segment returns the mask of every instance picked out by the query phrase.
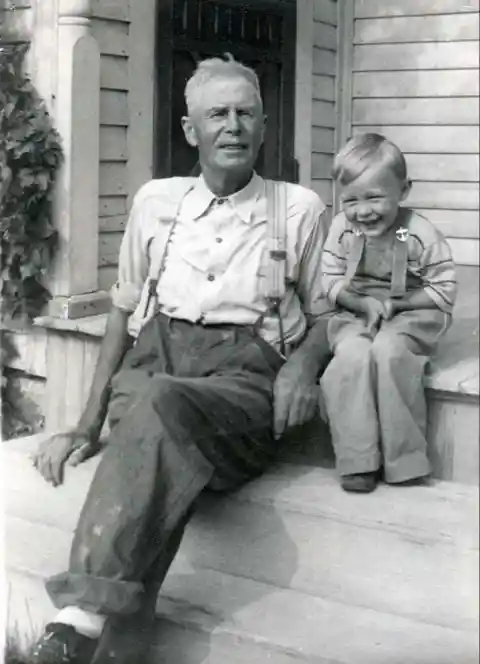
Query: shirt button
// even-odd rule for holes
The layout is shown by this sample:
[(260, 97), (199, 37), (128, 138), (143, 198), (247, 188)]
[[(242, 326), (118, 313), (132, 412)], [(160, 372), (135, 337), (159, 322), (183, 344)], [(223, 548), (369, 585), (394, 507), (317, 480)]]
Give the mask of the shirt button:
[(223, 242), (223, 238), (219, 237), (216, 237), (216, 241), (217, 243), (221, 243)]
[(207, 277), (208, 281), (212, 281), (211, 282), (215, 280), (215, 276), (214, 275), (210, 273)]

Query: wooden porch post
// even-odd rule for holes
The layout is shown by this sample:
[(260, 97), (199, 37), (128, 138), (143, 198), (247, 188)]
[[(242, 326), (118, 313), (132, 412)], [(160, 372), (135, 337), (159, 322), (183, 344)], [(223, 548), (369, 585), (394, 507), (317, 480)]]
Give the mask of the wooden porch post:
[(65, 160), (58, 177), (54, 215), (55, 222), (60, 238), (60, 244), (49, 285), (53, 296), (48, 313), (63, 318), (75, 318), (95, 313), (103, 313), (95, 305), (102, 301), (106, 304), (108, 300), (105, 294), (97, 293), (98, 261), (99, 128), (100, 64), (100, 55), (96, 41), (91, 34), (91, 0), (58, 0), (57, 47), (57, 72), (55, 108), (56, 125), (62, 138)]
[[(107, 294), (97, 292), (98, 262), (99, 136), (100, 56), (96, 41), (91, 34), (91, 0), (58, 0), (57, 27), (57, 52), (55, 96), (53, 105), (56, 126), (61, 136), (65, 159), (58, 177), (54, 206), (54, 221), (60, 237), (60, 245), (50, 277), (49, 287), (53, 296), (49, 304), (49, 316), (38, 323), (48, 328), (46, 352), (47, 377), (45, 406), (46, 426), (47, 431), (58, 431), (75, 425), (82, 409), (93, 370), (93, 363), (88, 361), (84, 335), (61, 329), (57, 319), (78, 318), (105, 311), (109, 301)], [(83, 374), (88, 364), (88, 375)], [(104, 304), (105, 308), (98, 307), (99, 302)]]

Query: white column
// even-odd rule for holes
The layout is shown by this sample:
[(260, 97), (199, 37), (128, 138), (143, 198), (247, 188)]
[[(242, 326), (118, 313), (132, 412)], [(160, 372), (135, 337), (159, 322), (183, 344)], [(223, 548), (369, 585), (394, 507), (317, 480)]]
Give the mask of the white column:
[(96, 40), (91, 36), (90, 0), (58, 0), (57, 85), (55, 104), (55, 123), (62, 139), (65, 160), (58, 177), (54, 209), (55, 224), (59, 234), (60, 243), (50, 281), (50, 287), (53, 297), (50, 308), (52, 314), (67, 318), (92, 313), (87, 305), (97, 298), (91, 295), (97, 291), (98, 249), (99, 143), (100, 54)]

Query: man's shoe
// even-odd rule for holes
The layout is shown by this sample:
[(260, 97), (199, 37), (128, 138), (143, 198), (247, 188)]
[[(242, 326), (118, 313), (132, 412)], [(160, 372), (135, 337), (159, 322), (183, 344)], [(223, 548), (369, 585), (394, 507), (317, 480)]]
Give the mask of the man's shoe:
[(363, 493), (369, 493), (375, 490), (378, 480), (378, 473), (376, 472), (372, 472), (344, 475), (341, 479), (341, 485), (344, 490), (348, 492)]
[(98, 643), (98, 639), (92, 639), (77, 632), (73, 626), (60, 623), (49, 623), (46, 627), (44, 633), (33, 649), (30, 660), (32, 664), (90, 664), (96, 649)]

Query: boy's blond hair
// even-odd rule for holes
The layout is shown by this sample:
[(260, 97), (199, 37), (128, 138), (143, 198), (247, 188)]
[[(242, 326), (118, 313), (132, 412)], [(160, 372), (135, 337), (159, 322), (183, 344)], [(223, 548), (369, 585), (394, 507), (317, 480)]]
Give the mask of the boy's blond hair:
[(405, 158), (402, 152), (394, 143), (377, 133), (363, 133), (350, 138), (334, 159), (332, 174), (334, 180), (345, 186), (357, 179), (364, 171), (373, 166), (381, 166), (391, 169), (400, 182), (407, 181), (407, 168)]

